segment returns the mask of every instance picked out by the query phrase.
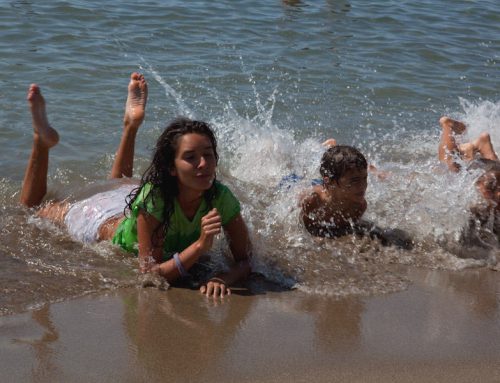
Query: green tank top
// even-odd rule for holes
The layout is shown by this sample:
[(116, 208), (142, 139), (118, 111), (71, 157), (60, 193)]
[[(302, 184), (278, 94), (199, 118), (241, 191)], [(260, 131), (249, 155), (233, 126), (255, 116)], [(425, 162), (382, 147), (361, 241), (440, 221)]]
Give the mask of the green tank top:
[[(142, 210), (155, 217), (158, 221), (163, 222), (164, 219), (163, 214), (164, 202), (160, 194), (159, 188), (154, 188), (152, 184), (148, 183), (143, 186), (133, 204), (129, 216), (124, 219), (118, 227), (112, 240), (113, 243), (121, 246), (124, 250), (138, 254), (137, 223), (138, 214)], [(174, 211), (170, 218), (169, 228), (165, 236), (163, 254), (164, 260), (168, 260), (174, 253), (182, 251), (198, 239), (201, 232), (201, 218), (208, 213), (209, 209), (205, 200), (203, 199), (193, 219), (189, 220), (184, 214), (176, 198), (174, 201)], [(223, 227), (240, 213), (240, 206), (239, 202), (229, 189), (224, 185), (216, 181), (215, 185), (216, 189), (215, 198), (212, 202), (212, 208), (216, 208), (221, 216)]]

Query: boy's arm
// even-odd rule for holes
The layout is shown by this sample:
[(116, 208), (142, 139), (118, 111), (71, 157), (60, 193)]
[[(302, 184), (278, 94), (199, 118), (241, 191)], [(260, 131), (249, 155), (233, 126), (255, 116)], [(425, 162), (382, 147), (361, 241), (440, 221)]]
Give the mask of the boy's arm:
[(409, 234), (402, 230), (393, 228), (389, 228), (385, 229), (380, 227), (369, 221), (365, 220), (361, 220), (354, 225), (355, 233), (359, 235), (369, 235), (371, 239), (375, 238), (381, 241), (383, 246), (395, 246), (402, 249), (411, 250), (413, 247), (413, 241)]

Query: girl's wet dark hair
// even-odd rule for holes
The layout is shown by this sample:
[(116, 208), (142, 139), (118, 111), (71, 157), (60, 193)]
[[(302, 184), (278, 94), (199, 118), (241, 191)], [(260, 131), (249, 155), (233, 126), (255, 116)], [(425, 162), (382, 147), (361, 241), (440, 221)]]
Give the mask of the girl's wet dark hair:
[(363, 154), (357, 149), (353, 147), (345, 145), (338, 145), (328, 148), (327, 151), (322, 156), (320, 168), (320, 173), (322, 177), (328, 177), (329, 179), (338, 181), (348, 170), (355, 169), (367, 169), (368, 164)]
[[(164, 202), (163, 214), (164, 220), (158, 228), (153, 234), (153, 243), (156, 243), (159, 237), (160, 231), (166, 234), (169, 228), (170, 219), (174, 210), (174, 201), (179, 192), (177, 181), (177, 177), (171, 175), (171, 171), (175, 168), (175, 158), (179, 143), (179, 139), (184, 135), (194, 133), (205, 136), (210, 140), (215, 158), (218, 163), (217, 143), (215, 136), (209, 124), (205, 122), (193, 120), (183, 117), (178, 117), (169, 123), (158, 139), (153, 153), (153, 157), (151, 163), (142, 176), (139, 187), (134, 189), (127, 198), (126, 203), (126, 210), (130, 211), (134, 202), (143, 186), (148, 183), (152, 184), (151, 192), (144, 199), (149, 200), (154, 204), (159, 202), (154, 199), (160, 197)], [(212, 206), (212, 202), (215, 197), (216, 188), (214, 180), (211, 187), (203, 194), (209, 208), (209, 210)]]

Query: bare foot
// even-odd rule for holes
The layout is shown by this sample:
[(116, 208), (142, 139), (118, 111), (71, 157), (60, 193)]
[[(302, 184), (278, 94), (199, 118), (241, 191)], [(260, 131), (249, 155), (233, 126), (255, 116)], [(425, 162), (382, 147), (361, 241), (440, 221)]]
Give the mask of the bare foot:
[(466, 129), (466, 125), (463, 123), (459, 121), (450, 118), (446, 116), (442, 116), (439, 121), (442, 128), (449, 128), (456, 134), (462, 134)]
[(32, 123), (34, 131), (34, 140), (47, 147), (48, 148), (52, 147), (57, 144), (59, 140), (59, 136), (56, 130), (51, 127), (48, 121), (45, 108), (45, 101), (39, 86), (32, 83), (28, 91), (27, 99), (29, 103), (32, 116)]
[(323, 146), (328, 148), (331, 147), (336, 146), (337, 144), (336, 140), (332, 138), (328, 139), (322, 143)]
[(128, 87), (128, 95), (125, 108), (124, 123), (126, 127), (138, 128), (144, 119), (148, 92), (146, 81), (143, 75), (136, 72), (131, 74), (131, 78)]

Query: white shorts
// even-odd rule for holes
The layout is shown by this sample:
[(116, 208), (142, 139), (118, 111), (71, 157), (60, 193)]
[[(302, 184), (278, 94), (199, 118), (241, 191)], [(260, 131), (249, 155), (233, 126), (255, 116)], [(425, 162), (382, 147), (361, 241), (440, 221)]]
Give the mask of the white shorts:
[(72, 204), (65, 216), (64, 221), (72, 238), (83, 243), (91, 243), (98, 241), (98, 232), (101, 225), (110, 218), (123, 214), (126, 204), (125, 199), (137, 185), (131, 184), (126, 184), (114, 189), (96, 194), (84, 200)]

